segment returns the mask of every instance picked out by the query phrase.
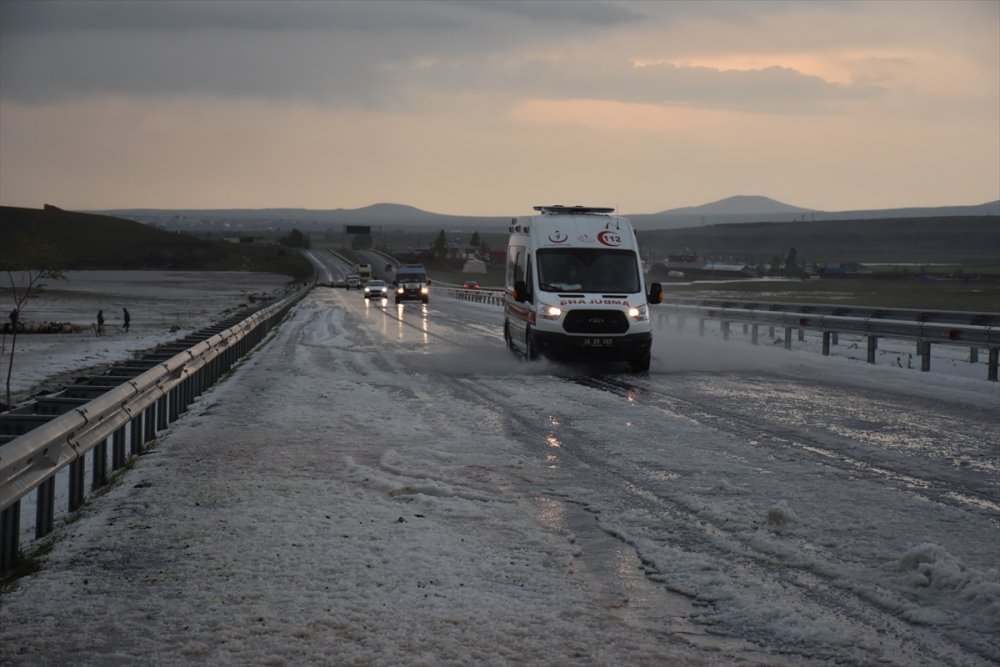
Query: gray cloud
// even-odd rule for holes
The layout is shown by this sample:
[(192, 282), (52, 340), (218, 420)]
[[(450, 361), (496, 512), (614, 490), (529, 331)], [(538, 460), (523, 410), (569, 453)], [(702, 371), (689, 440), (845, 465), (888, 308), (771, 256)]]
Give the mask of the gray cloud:
[(600, 2), (260, 2), (78, 2), (27, 2), (5, 0), (0, 6), (0, 96), (27, 102), (49, 102), (82, 95), (109, 93), (136, 94), (213, 94), (368, 105), (399, 95), (387, 88), (416, 61), (482, 59), (555, 34), (559, 39), (641, 19), (640, 14), (617, 4)]
[(269, 32), (294, 30), (379, 32), (388, 30), (431, 31), (471, 28), (469, 20), (488, 15), (505, 16), (531, 22), (540, 21), (550, 26), (596, 25), (607, 26), (641, 20), (643, 14), (619, 3), (601, 1), (583, 2), (576, 0), (474, 0), (467, 2), (425, 0), (381, 0), (377, 2), (300, 0), (262, 2), (258, 0), (86, 0), (5, 0), (0, 6), (0, 35), (33, 34), (76, 31), (120, 32), (125, 31), (169, 32), (183, 30), (212, 28)]
[[(587, 62), (587, 41), (625, 28), (694, 18), (746, 22), (748, 34), (769, 16), (783, 14), (800, 5), (786, 2), (729, 3), (647, 2), (628, 3), (559, 1), (397, 2), (253, 2), (45, 1), (4, 0), (0, 5), (0, 98), (25, 102), (49, 102), (97, 94), (156, 95), (190, 94), (247, 97), (359, 109), (430, 108), (458, 92), (500, 97), (589, 98), (653, 104), (685, 104), (722, 108), (800, 112), (824, 107), (831, 100), (870, 98), (882, 93), (875, 81), (854, 85), (836, 84), (780, 66), (746, 72), (665, 64), (634, 69), (627, 53), (595, 53)], [(532, 59), (531, 53), (573, 53), (559, 60)], [(847, 12), (858, 12), (862, 6), (847, 4)]]
[(825, 110), (832, 101), (868, 99), (881, 95), (885, 90), (873, 82), (862, 84), (838, 84), (782, 67), (734, 71), (664, 64), (637, 67), (624, 58), (602, 60), (601, 64), (584, 67), (527, 58), (516, 63), (467, 62), (434, 65), (408, 73), (408, 86), (424, 91), (432, 91), (437, 88), (494, 93), (504, 90), (515, 96), (551, 99), (592, 99), (644, 104), (694, 105), (711, 108), (796, 113)]
[(173, 0), (45, 0), (5, 0), (0, 6), (0, 35), (60, 33), (79, 31), (121, 32), (125, 31), (170, 32), (197, 29), (222, 29), (275, 32), (294, 30), (332, 31), (341, 30), (382, 30), (396, 28), (448, 28), (450, 21), (442, 11), (430, 14), (417, 3), (390, 1), (375, 3), (353, 2), (320, 2), (313, 0), (289, 0), (285, 2), (265, 2), (238, 0), (215, 1)]

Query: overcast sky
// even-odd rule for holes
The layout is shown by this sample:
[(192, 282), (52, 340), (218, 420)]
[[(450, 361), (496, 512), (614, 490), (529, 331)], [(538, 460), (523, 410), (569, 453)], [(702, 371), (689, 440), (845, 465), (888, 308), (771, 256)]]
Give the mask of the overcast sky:
[(466, 2), (357, 2), (0, 0), (0, 204), (38, 208), (45, 202), (72, 209), (155, 208), (355, 208), (387, 201), (457, 215), (518, 215), (542, 203), (608, 205), (627, 213), (649, 213), (741, 195), (764, 195), (798, 206), (828, 210), (976, 204), (1000, 198), (1000, 1), (779, 2), (534, 2), (513, 0)]

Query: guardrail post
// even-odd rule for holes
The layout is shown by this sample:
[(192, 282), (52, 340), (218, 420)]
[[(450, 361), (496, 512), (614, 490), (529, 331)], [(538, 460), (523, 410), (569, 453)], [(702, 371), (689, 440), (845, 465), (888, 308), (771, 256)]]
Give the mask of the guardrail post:
[(18, 500), (0, 513), (0, 577), (4, 576), (17, 565), (19, 558), (19, 543), (21, 502)]
[(730, 337), (730, 322), (726, 321), (721, 321), (721, 327), (724, 341), (728, 341)]
[(769, 336), (772, 341), (775, 337), (775, 327), (770, 325), (769, 330)]
[(822, 334), (822, 354), (829, 357), (830, 353), (831, 335), (832, 336), (831, 332), (825, 331)]
[(931, 357), (931, 343), (928, 341), (920, 341), (918, 344), (918, 348), (921, 358), (921, 371), (926, 372), (930, 371)]
[(156, 400), (157, 426), (157, 430), (162, 430), (166, 429), (168, 425), (167, 404), (167, 396), (165, 395)]
[(54, 505), (55, 477), (53, 476), (43, 482), (37, 487), (35, 534), (35, 538), (39, 539), (49, 534), (53, 530), (54, 520)]
[(977, 363), (979, 359), (979, 351), (978, 347), (970, 347), (969, 362), (972, 363)]
[(753, 323), (751, 330), (751, 340), (753, 345), (758, 345), (758, 332), (759, 326), (757, 323)]
[(1000, 358), (1000, 348), (990, 348), (988, 351), (988, 381), (998, 381), (998, 358)]
[(699, 336), (704, 336), (705, 326), (705, 319), (703, 318), (699, 318)]
[(130, 423), (130, 454), (134, 456), (140, 454), (142, 450), (142, 423), (144, 412), (139, 412)]
[(143, 423), (145, 426), (142, 438), (142, 444), (145, 444), (155, 438), (156, 430), (156, 425), (155, 421), (156, 413), (156, 403), (154, 402), (147, 407), (143, 412)]
[(876, 357), (877, 343), (878, 339), (877, 336), (869, 335), (867, 339), (867, 363), (874, 364), (876, 363)]
[(84, 459), (81, 457), (71, 461), (68, 468), (69, 480), (68, 505), (68, 511), (73, 512), (82, 506), (84, 498), (84, 484), (85, 470)]
[(787, 351), (791, 349), (791, 341), (792, 333), (793, 329), (790, 327), (786, 327), (784, 337), (784, 347)]
[(125, 465), (125, 425), (114, 431), (112, 438), (112, 470), (117, 470), (121, 468)]
[(797, 338), (798, 336), (798, 341), (804, 341), (805, 328), (799, 328), (798, 331)]
[(181, 380), (177, 387), (178, 395), (178, 413), (182, 414), (187, 411), (187, 407), (190, 402), (188, 397), (189, 395), (190, 380), (186, 375), (183, 380)]
[(107, 484), (107, 438), (99, 444), (94, 447), (92, 458), (92, 488), (98, 488)]
[(180, 391), (179, 386), (175, 385), (169, 392), (169, 406), (170, 406), (168, 419), (171, 423), (179, 419), (180, 414), (179, 405), (179, 399)]
[(837, 332), (831, 332), (831, 344), (834, 346), (838, 345), (839, 341), (839, 333)]

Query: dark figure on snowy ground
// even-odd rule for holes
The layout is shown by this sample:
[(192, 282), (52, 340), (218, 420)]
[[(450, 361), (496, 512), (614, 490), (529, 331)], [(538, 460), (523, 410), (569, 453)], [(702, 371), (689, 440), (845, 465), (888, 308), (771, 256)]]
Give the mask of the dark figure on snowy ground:
[(103, 310), (99, 310), (97, 316), (97, 326), (96, 335), (103, 335), (104, 331), (104, 319)]
[(127, 308), (123, 308), (123, 329), (126, 333), (129, 331), (130, 323), (130, 314)]

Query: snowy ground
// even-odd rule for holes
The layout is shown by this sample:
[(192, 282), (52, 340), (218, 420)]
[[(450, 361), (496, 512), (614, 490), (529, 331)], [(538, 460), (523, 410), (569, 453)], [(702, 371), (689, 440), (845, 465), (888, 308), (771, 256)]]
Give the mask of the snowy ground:
[(428, 306), (367, 303), (355, 292), (317, 288), (231, 378), (201, 397), (109, 493), (91, 502), (78, 520), (62, 527), (41, 571), (21, 581), (0, 600), (0, 662), (12, 665), (331, 665), (988, 665), (1000, 662), (1000, 535), (998, 387), (960, 357), (923, 374), (888, 356), (876, 367), (840, 355), (826, 359), (800, 342), (792, 350), (676, 331), (673, 322), (656, 332), (653, 366), (648, 378), (520, 363), (503, 349), (497, 308), (433, 298)]
[[(15, 356), (10, 388), (14, 402), (45, 389), (58, 386), (67, 373), (129, 359), (133, 353), (181, 338), (191, 332), (219, 321), (248, 305), (251, 299), (282, 294), (289, 278), (281, 275), (231, 272), (100, 271), (74, 271), (66, 273), (66, 280), (45, 280), (45, 289), (28, 301), (20, 318), (26, 323), (71, 323), (82, 328), (84, 333), (62, 334), (20, 334), (15, 343), (10, 335), (0, 336), (0, 366), (4, 391), (12, 347)], [(5, 318), (13, 306), (7, 278), (4, 274), (0, 294), (6, 299)], [(105, 335), (97, 337), (94, 329), (99, 309), (105, 316)], [(124, 308), (129, 308), (131, 325), (127, 333), (122, 330)]]

